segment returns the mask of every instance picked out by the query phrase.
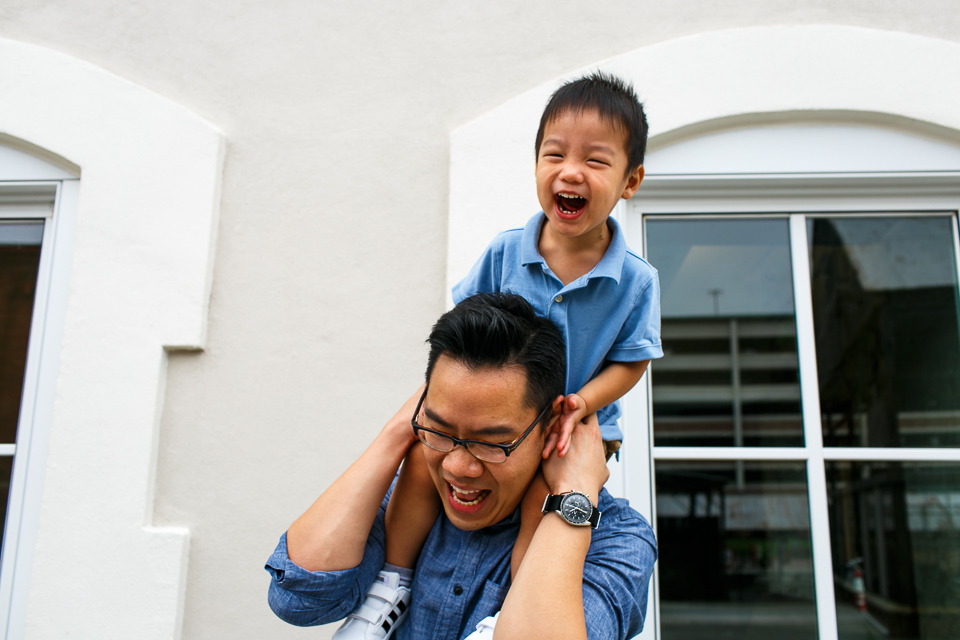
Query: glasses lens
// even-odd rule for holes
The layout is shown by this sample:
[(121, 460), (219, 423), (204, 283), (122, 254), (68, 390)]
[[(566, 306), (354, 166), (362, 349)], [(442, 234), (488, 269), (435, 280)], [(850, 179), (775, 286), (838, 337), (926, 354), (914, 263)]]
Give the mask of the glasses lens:
[(503, 449), (495, 446), (475, 443), (470, 443), (468, 446), (469, 451), (476, 457), (486, 462), (499, 463), (503, 463), (506, 459), (506, 454)]
[(448, 452), (452, 450), (455, 445), (453, 441), (447, 437), (424, 429), (418, 429), (418, 436), (422, 443), (431, 448), (443, 452)]

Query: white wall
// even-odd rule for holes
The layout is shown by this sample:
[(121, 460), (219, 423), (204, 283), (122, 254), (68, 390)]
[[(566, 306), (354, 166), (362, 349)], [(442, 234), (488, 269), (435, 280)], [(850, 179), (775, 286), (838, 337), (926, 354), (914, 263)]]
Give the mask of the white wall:
[[(0, 36), (70, 54), (167, 98), (221, 130), (226, 140), (221, 207), (205, 350), (170, 355), (159, 437), (154, 524), (189, 528), (191, 537), (183, 625), (183, 638), (317, 637), (316, 632), (290, 628), (274, 618), (265, 605), (267, 578), (261, 567), (281, 532), (343, 469), (420, 380), (424, 354), (422, 341), (445, 302), (451, 132), (518, 95), (599, 61), (684, 36), (731, 28), (787, 24), (840, 24), (960, 41), (960, 16), (950, 1), (895, 2), (750, 0), (665, 2), (624, 0), (603, 3), (495, 0), (487, 3), (412, 2), (369, 5), (347, 1), (247, 3), (177, 0), (161, 3), (79, 0), (71, 3), (8, 0), (0, 6)], [(680, 93), (697, 101), (696, 88), (665, 78), (656, 95), (639, 86), (651, 107)], [(475, 185), (477, 197), (495, 192), (516, 173), (511, 165)], [(526, 220), (529, 205), (494, 197), (489, 206)], [(110, 625), (110, 605), (91, 612)], [(66, 635), (71, 621), (64, 619), (58, 635)], [(177, 189), (169, 179), (160, 189)]]

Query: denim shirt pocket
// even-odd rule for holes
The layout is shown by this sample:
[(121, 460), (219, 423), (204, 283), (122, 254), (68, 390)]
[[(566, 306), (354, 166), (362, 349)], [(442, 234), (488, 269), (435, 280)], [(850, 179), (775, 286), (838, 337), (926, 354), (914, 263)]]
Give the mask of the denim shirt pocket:
[(478, 623), (485, 618), (496, 614), (501, 608), (509, 589), (509, 585), (500, 585), (493, 581), (488, 579), (485, 583), (478, 602), (473, 612), (468, 620), (464, 633), (468, 635), (472, 633)]

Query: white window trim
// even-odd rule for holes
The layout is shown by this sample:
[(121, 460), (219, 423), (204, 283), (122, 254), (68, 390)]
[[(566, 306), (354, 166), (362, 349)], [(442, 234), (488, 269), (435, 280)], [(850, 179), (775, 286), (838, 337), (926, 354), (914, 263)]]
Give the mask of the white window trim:
[[(168, 350), (204, 348), (223, 165), (224, 137), (216, 128), (173, 102), (91, 64), (43, 47), (0, 38), (0, 85), (5, 88), (0, 131), (42, 159), (57, 158), (82, 172), (76, 199), (73, 256), (69, 262), (59, 358), (40, 364), (40, 376), (55, 372), (54, 400), (35, 409), (34, 424), (47, 420), (46, 465), (30, 465), (29, 473), (42, 475), (42, 498), (24, 503), (23, 520), (36, 516), (36, 533), (30, 541), (23, 526), (17, 546), (32, 545), (34, 554), (18, 554), (7, 628), (8, 637), (56, 636), (67, 627), (77, 636), (100, 637), (107, 619), (113, 636), (165, 639), (181, 636), (190, 530), (180, 526), (153, 526), (157, 450)], [(29, 585), (21, 585), (19, 576), (29, 562)], [(137, 574), (136, 582), (116, 578)], [(84, 585), (64, 592), (63, 585)], [(34, 442), (30, 458), (41, 450)]]
[[(16, 637), (15, 631), (22, 626), (16, 615), (11, 626), (11, 613), (24, 611), (29, 587), (49, 437), (49, 428), (55, 396), (59, 354), (66, 309), (79, 183), (77, 179), (59, 180), (42, 179), (60, 172), (54, 169), (38, 174), (39, 181), (0, 181), (0, 218), (41, 219), (44, 225), (23, 389), (16, 444), (4, 446), (4, 455), (16, 456), (7, 498), (7, 512), (0, 563), (0, 625), (5, 637)], [(18, 205), (3, 205), (11, 200)]]

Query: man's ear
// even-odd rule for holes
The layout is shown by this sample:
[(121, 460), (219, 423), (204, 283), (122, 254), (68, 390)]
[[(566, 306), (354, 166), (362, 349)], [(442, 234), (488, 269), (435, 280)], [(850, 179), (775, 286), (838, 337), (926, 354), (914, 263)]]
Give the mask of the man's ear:
[(544, 442), (545, 442), (558, 422), (562, 415), (562, 407), (564, 396), (560, 395), (551, 403), (551, 415), (546, 427), (540, 432)]
[(627, 176), (626, 185), (621, 197), (626, 200), (631, 198), (636, 192), (642, 183), (645, 173), (643, 164), (641, 164)]

